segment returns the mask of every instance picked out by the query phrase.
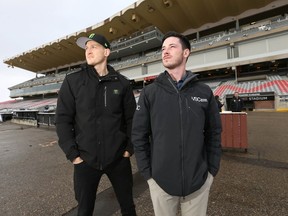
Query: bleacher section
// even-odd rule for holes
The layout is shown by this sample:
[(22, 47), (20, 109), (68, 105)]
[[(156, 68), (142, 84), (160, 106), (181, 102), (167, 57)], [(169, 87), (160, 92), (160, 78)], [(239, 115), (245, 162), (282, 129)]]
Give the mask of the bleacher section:
[(208, 82), (203, 82), (208, 85), (212, 90), (213, 91), (219, 86), (221, 85), (222, 81), (212, 81)]
[(65, 71), (58, 74), (50, 74), (48, 75), (35, 78), (32, 79), (14, 86), (10, 88), (10, 97), (17, 98), (15, 97), (20, 97), (34, 95), (52, 94), (56, 94), (60, 88), (65, 77), (67, 73), (70, 73), (74, 71), (79, 70), (79, 68), (75, 68), (77, 69), (69, 70)]
[(270, 24), (263, 25), (259, 25), (255, 24), (246, 29), (240, 28), (238, 30), (234, 29), (229, 29), (231, 30), (224, 31), (205, 37), (201, 38), (198, 40), (194, 39), (191, 43), (191, 45), (192, 51), (199, 50), (213, 45), (214, 46), (219, 45), (224, 43), (237, 41), (241, 39), (255, 35), (259, 36), (259, 35), (263, 34), (264, 35), (268, 33), (264, 31), (270, 31), (284, 27), (285, 29), (288, 25), (288, 16), (282, 17), (284, 16), (278, 16), (278, 17), (267, 20)]
[[(211, 88), (215, 95), (220, 95), (218, 96), (223, 97), (226, 95), (233, 94), (236, 90), (240, 93), (266, 92), (275, 92), (275, 94), (279, 96), (288, 95), (288, 80), (287, 76), (271, 75), (272, 76), (267, 76), (267, 80), (257, 80), (249, 81), (241, 83), (237, 83), (233, 80), (225, 81), (206, 81), (205, 83)], [(44, 111), (46, 106), (56, 107), (57, 98), (50, 98), (48, 99), (43, 99), (21, 100), (12, 100), (0, 103), (0, 110), (8, 110), (6, 109), (15, 110), (25, 109), (29, 110), (32, 109), (36, 109)], [(139, 92), (135, 92), (135, 97), (139, 97)]]
[(57, 101), (57, 98), (50, 98), (48, 99), (40, 99), (22, 100), (14, 100), (3, 102), (0, 103), (0, 111), (3, 110), (31, 110), (36, 109), (40, 111), (44, 111), (49, 109), (51, 107), (55, 109)]
[(161, 41), (163, 36), (163, 34), (160, 30), (155, 27), (150, 26), (141, 31), (133, 33), (129, 37), (121, 38), (116, 41), (111, 42), (111, 53), (109, 57), (111, 59), (119, 59), (123, 57), (126, 57), (132, 54), (144, 52), (150, 49), (152, 49), (161, 45)]
[(267, 76), (268, 79), (264, 81), (262, 80), (240, 83), (235, 83), (235, 81), (229, 80), (231, 81), (227, 81), (214, 89), (214, 94), (219, 96), (222, 97), (226, 95), (232, 94), (236, 91), (240, 93), (244, 93), (263, 92), (275, 92), (275, 94), (279, 96), (288, 95), (288, 81), (287, 77), (283, 77), (276, 75), (272, 75), (274, 76)]

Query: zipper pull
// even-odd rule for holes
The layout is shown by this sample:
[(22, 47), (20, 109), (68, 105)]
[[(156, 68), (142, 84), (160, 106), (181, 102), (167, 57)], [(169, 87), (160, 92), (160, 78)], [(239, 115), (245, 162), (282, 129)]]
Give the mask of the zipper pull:
[(107, 107), (107, 88), (105, 85), (104, 90), (104, 107)]

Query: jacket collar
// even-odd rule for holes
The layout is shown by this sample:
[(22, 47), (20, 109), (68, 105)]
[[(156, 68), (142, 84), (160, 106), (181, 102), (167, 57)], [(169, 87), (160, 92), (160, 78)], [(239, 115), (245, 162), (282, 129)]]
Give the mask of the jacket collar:
[[(171, 77), (167, 71), (165, 71), (159, 75), (156, 79), (155, 82), (164, 87), (167, 89), (168, 89), (175, 92), (175, 90), (178, 91), (178, 90), (175, 84), (174, 85), (174, 81)], [(197, 77), (198, 76), (197, 74), (193, 74), (192, 72), (187, 70), (186, 72), (187, 74), (185, 79), (180, 89), (179, 90), (183, 89), (188, 83), (193, 82), (197, 80), (198, 80)]]
[(117, 80), (118, 78), (117, 73), (113, 67), (109, 65), (107, 65), (108, 73), (108, 74), (102, 77), (99, 76), (96, 70), (93, 66), (86, 64), (86, 66), (88, 73), (95, 77), (97, 77), (97, 78), (99, 81), (104, 80)]

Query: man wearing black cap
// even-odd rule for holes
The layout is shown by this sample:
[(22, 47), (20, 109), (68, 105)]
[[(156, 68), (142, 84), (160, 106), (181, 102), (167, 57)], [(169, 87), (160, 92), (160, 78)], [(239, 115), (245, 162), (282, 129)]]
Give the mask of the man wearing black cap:
[(59, 92), (56, 115), (56, 128), (59, 139), (59, 144), (66, 156), (74, 165), (74, 187), (76, 200), (78, 201), (78, 216), (87, 216), (93, 214), (94, 206), (98, 185), (102, 175), (106, 174), (110, 180), (121, 208), (122, 215), (136, 215), (132, 192), (133, 179), (132, 174), (131, 165), (129, 157), (133, 154), (133, 148), (130, 140), (131, 134), (132, 120), (136, 105), (132, 90), (128, 80), (113, 69), (111, 66), (107, 65), (107, 59), (110, 53), (110, 44), (103, 35), (92, 34), (88, 37), (81, 37), (76, 41), (77, 45), (85, 50), (85, 55), (87, 63), (82, 69), (66, 76)]

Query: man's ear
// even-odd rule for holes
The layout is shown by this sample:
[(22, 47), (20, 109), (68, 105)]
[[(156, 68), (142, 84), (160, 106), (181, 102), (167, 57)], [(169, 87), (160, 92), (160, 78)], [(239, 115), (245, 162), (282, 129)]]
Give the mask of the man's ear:
[(107, 57), (110, 55), (111, 51), (110, 49), (105, 49), (104, 55)]
[(188, 58), (190, 54), (190, 50), (189, 49), (185, 49), (184, 52), (184, 57)]

